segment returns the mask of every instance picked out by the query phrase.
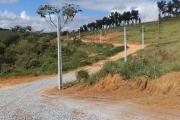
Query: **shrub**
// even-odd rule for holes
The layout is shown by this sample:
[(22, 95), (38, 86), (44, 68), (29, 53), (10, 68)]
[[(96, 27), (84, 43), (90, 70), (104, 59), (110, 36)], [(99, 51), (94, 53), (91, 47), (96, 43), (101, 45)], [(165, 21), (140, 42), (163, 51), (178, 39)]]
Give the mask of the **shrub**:
[(79, 79), (84, 79), (82, 78), (87, 79), (89, 78), (89, 75), (87, 71), (85, 70), (81, 70), (77, 72), (76, 78)]

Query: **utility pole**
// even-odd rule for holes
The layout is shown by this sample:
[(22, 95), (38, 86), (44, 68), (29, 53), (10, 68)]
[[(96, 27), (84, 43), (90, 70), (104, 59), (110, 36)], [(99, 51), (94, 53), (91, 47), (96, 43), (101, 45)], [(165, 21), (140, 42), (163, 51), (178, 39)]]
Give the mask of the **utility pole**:
[(69, 39), (68, 32), (67, 30), (67, 41)]
[(128, 61), (127, 60), (127, 51), (126, 48), (127, 50), (126, 45), (126, 28), (124, 26), (124, 62)]
[(159, 10), (158, 23), (158, 45), (160, 41), (160, 18), (161, 18), (160, 14), (160, 10)]
[(79, 41), (81, 36), (80, 35), (80, 28), (79, 31)]
[(158, 43), (159, 45), (160, 37), (160, 23), (158, 19)]
[(100, 28), (100, 45), (102, 42), (102, 30)]
[(62, 81), (62, 62), (61, 47), (61, 40), (60, 35), (61, 31), (60, 27), (61, 29), (60, 22), (60, 17), (58, 17), (57, 20), (57, 30), (58, 44), (58, 89), (62, 89), (63, 86)]
[(144, 49), (144, 26), (142, 26), (142, 49)]

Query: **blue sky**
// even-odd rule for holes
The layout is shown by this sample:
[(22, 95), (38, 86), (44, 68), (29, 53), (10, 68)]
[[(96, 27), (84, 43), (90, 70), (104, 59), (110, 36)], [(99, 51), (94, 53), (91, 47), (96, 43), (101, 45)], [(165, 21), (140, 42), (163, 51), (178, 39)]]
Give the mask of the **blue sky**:
[(29, 25), (32, 26), (34, 31), (43, 29), (45, 31), (55, 31), (56, 29), (51, 26), (47, 24), (45, 20), (40, 18), (36, 13), (37, 8), (41, 5), (44, 4), (52, 4), (57, 5), (60, 7), (66, 3), (74, 3), (80, 5), (79, 9), (82, 9), (82, 12), (78, 14), (74, 20), (74, 22), (68, 25), (63, 29), (65, 30), (69, 30), (76, 29), (83, 25), (88, 23), (93, 22), (98, 19), (102, 19), (104, 16), (108, 16), (112, 11), (117, 11), (121, 13), (134, 9), (139, 10), (140, 16), (143, 22), (144, 21), (149, 21), (156, 20), (157, 18), (157, 10), (156, 0), (103, 0), (0, 0), (0, 28), (9, 28), (14, 26), (18, 24), (19, 25), (25, 26)]

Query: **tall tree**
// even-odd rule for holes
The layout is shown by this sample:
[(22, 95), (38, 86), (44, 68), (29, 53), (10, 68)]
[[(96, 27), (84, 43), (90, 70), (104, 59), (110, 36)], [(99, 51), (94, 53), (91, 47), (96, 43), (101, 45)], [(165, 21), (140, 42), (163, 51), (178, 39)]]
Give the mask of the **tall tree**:
[(85, 23), (83, 26), (84, 31), (88, 31), (88, 29)]
[(137, 10), (133, 10), (132, 9), (131, 14), (132, 19), (136, 21), (136, 25), (139, 17), (139, 11)]
[(164, 0), (160, 0), (162, 1), (158, 1), (157, 4), (159, 10), (160, 16), (161, 18), (162, 16), (161, 15), (166, 13), (166, 1)]
[(174, 12), (174, 13), (176, 17), (180, 16), (180, 0), (172, 0), (174, 9), (175, 9)]
[(116, 11), (114, 15), (115, 23), (116, 26), (119, 26), (119, 13)]
[(168, 14), (168, 16), (173, 15), (173, 5), (171, 1), (170, 0), (167, 4), (167, 11), (166, 11)]
[(115, 23), (115, 16), (114, 12), (111, 12), (110, 17), (109, 15), (110, 21), (109, 20), (111, 27), (114, 27)]
[(107, 22), (108, 18), (106, 17), (105, 16), (102, 20), (103, 30), (105, 27), (103, 26), (106, 26), (107, 29)]

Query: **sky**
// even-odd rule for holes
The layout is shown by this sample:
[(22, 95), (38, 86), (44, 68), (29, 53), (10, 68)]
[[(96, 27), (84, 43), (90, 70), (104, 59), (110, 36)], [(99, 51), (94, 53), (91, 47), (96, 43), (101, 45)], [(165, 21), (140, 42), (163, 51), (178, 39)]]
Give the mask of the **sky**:
[[(49, 4), (56, 5), (60, 8), (66, 4), (64, 3), (73, 3), (79, 5), (79, 9), (83, 10), (81, 11), (83, 12), (78, 13), (72, 22), (64, 27), (63, 30), (68, 30), (70, 31), (74, 29), (77, 29), (83, 25), (91, 22), (95, 22), (97, 19), (101, 19), (106, 16), (107, 17), (109, 16), (111, 12), (113, 12), (117, 11), (122, 14), (123, 12), (127, 11), (131, 11), (132, 9), (137, 10), (139, 11), (139, 15), (143, 23), (144, 22), (157, 20), (158, 16), (157, 0), (0, 0), (0, 28), (6, 28), (8, 29), (15, 26), (16, 25), (27, 26), (31, 26), (33, 29), (33, 31), (38, 31), (43, 30), (46, 32), (51, 32), (56, 31), (56, 28), (48, 24), (44, 19), (39, 16), (36, 12), (40, 5)], [(55, 16), (54, 17), (54, 21), (56, 21)]]

